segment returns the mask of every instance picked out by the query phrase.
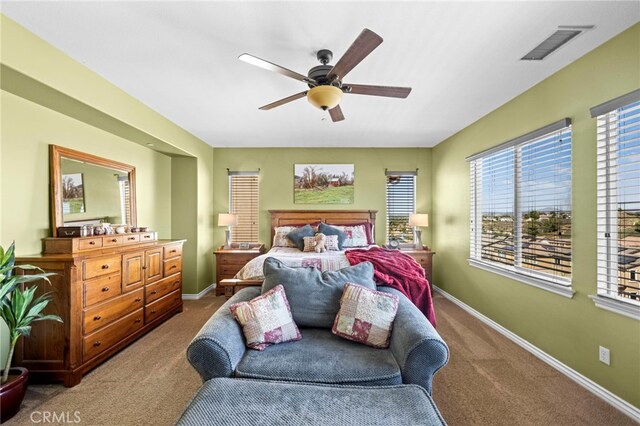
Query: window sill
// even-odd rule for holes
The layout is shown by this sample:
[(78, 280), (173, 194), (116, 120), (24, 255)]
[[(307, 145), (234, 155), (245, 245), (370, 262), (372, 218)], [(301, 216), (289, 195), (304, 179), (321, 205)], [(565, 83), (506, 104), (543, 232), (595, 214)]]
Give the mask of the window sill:
[(623, 315), (636, 320), (640, 320), (640, 307), (636, 305), (615, 299), (610, 297), (599, 295), (591, 295), (589, 296), (594, 302), (596, 307), (610, 311), (618, 314)]
[(569, 298), (573, 298), (574, 292), (570, 285), (567, 286), (534, 277), (521, 274), (508, 270), (483, 262), (473, 259), (468, 259), (469, 265), (479, 268), (483, 270), (497, 274), (550, 292)]

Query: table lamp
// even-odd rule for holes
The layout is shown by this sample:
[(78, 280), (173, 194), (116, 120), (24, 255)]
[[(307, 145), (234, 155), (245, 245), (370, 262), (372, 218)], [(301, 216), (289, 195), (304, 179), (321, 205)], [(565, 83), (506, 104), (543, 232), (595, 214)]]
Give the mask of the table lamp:
[(218, 226), (226, 226), (225, 235), (226, 237), (224, 249), (231, 249), (231, 227), (238, 225), (238, 215), (231, 213), (220, 213), (218, 216)]
[(421, 239), (421, 232), (420, 227), (428, 227), (428, 214), (423, 214), (413, 213), (415, 214), (410, 214), (409, 219), (409, 226), (414, 227), (415, 233), (415, 249), (419, 250), (423, 249), (423, 245)]

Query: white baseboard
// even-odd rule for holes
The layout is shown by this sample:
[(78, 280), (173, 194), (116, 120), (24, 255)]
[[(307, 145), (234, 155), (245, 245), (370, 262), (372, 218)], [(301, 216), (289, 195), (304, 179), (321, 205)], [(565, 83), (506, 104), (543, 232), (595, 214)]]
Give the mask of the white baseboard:
[(433, 286), (433, 289), (452, 302), (470, 314), (512, 341), (535, 356), (565, 375), (583, 387), (633, 419), (637, 422), (640, 422), (640, 409), (634, 406), (585, 376), (563, 363), (507, 329), (466, 304), (440, 288)]
[(210, 292), (216, 288), (216, 283), (213, 283), (200, 292), (196, 294), (182, 294), (182, 299), (185, 300), (196, 300), (200, 299)]

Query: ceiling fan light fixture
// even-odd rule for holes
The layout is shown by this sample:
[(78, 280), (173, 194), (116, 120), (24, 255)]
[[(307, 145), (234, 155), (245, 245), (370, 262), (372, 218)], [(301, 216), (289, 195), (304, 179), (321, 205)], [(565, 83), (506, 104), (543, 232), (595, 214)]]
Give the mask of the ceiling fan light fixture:
[(333, 109), (341, 102), (342, 96), (342, 90), (336, 87), (328, 85), (312, 87), (307, 93), (307, 99), (312, 105), (322, 110)]

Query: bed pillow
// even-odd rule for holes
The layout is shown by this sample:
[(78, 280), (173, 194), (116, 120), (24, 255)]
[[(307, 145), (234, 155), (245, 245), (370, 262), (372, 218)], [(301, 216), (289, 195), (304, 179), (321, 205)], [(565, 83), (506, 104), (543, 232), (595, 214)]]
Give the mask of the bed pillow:
[(288, 234), (298, 228), (297, 226), (284, 226), (280, 227), (276, 227), (274, 233), (274, 237), (272, 247), (296, 247), (296, 245), (290, 240), (287, 237)]
[(360, 224), (361, 225), (333, 225), (333, 227), (343, 232), (345, 237), (342, 246), (343, 248), (358, 247), (365, 247), (369, 245), (367, 232), (364, 225)]
[(376, 348), (388, 348), (394, 320), (398, 309), (399, 298), (395, 295), (374, 290), (352, 283), (347, 283), (344, 287), (343, 294), (340, 301), (340, 308), (333, 325), (332, 334)]
[(348, 282), (354, 282), (375, 291), (376, 287), (373, 277), (373, 266), (369, 261), (335, 271), (326, 271), (321, 273), (317, 268), (311, 267), (292, 268), (285, 265), (278, 259), (269, 257), (264, 260), (264, 279), (261, 292), (265, 293), (280, 284), (284, 287), (295, 323), (299, 326), (327, 328), (331, 328), (338, 312), (344, 285)]
[(279, 285), (267, 292), (249, 301), (242, 302), (231, 305), (229, 309), (236, 320), (242, 327), (247, 347), (261, 351), (271, 345), (301, 339), (301, 335), (292, 317), (290, 307), (283, 287)]
[(343, 250), (343, 245), (345, 238), (345, 234), (339, 229), (328, 225), (324, 223), (320, 223), (318, 230), (319, 233), (322, 233), (328, 236), (331, 235), (336, 235), (338, 239), (338, 244), (339, 250)]
[(342, 226), (360, 226), (360, 225), (364, 226), (366, 234), (367, 240), (368, 245), (372, 245), (375, 244), (375, 240), (373, 236), (373, 228), (372, 223), (368, 222), (356, 223), (350, 223), (344, 224), (337, 222), (338, 223), (333, 223), (330, 225), (335, 227)]
[(308, 224), (304, 226), (296, 229), (287, 234), (287, 237), (299, 250), (304, 251), (304, 237), (314, 237), (314, 231), (312, 227)]

